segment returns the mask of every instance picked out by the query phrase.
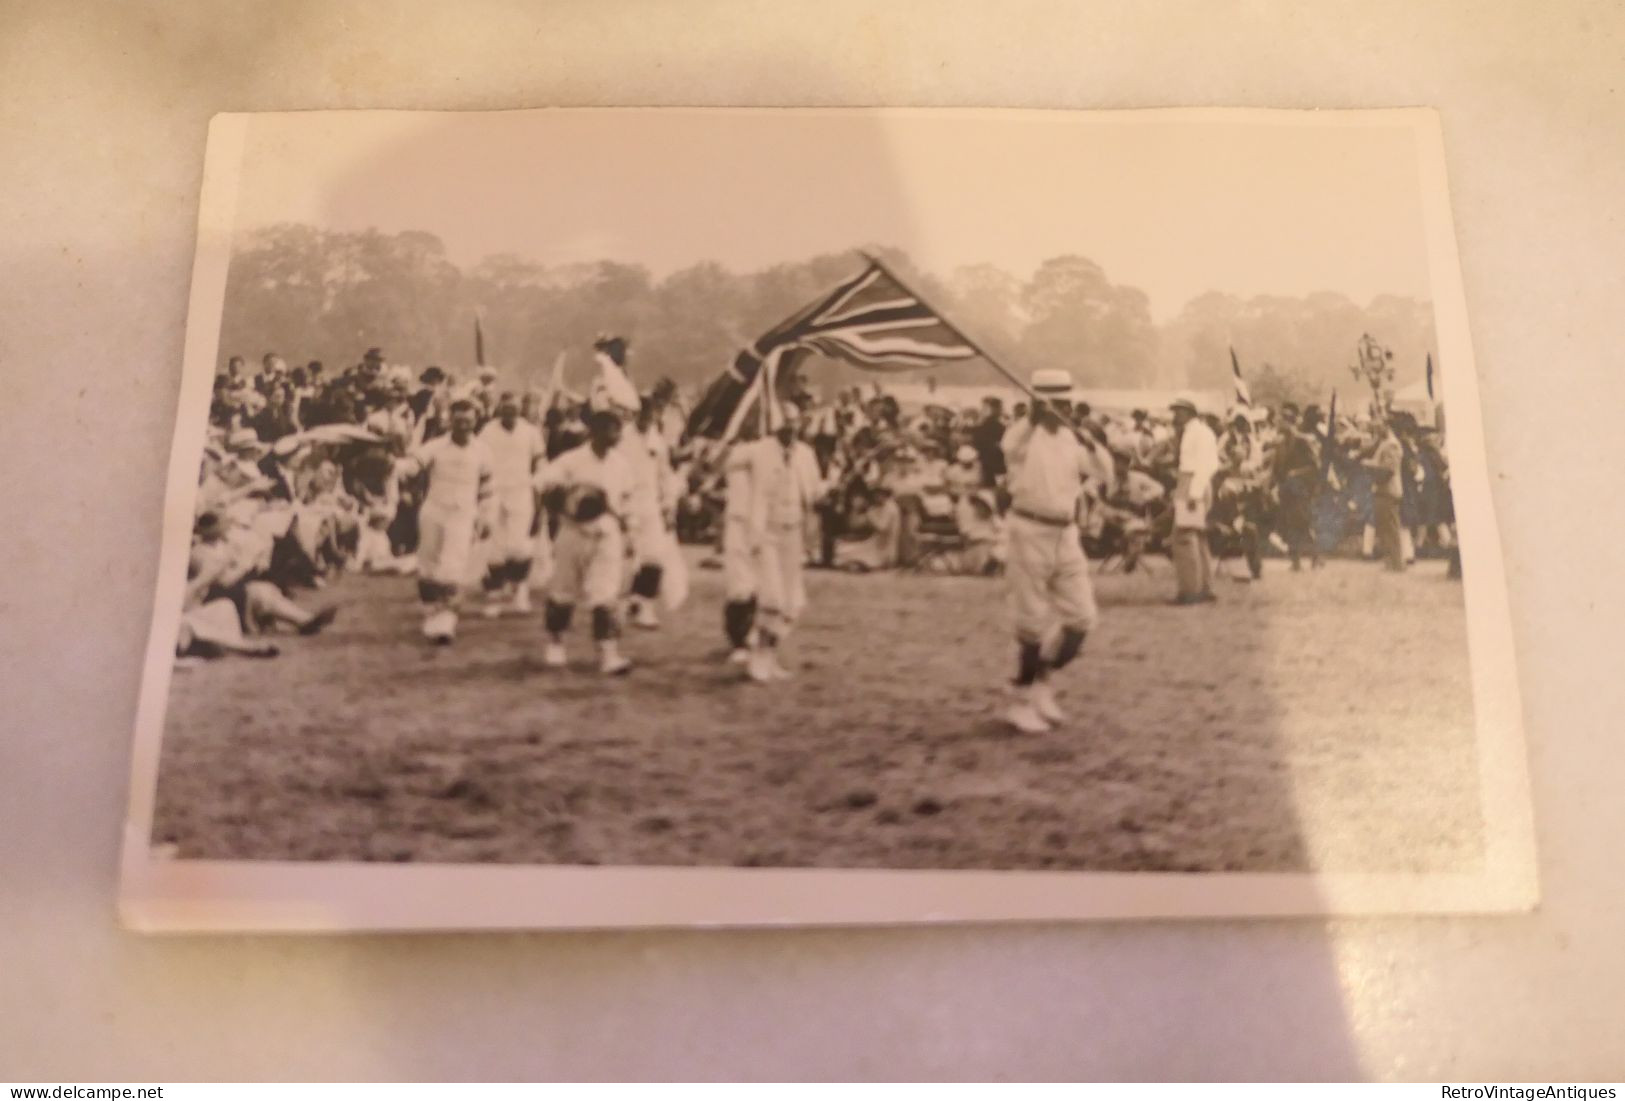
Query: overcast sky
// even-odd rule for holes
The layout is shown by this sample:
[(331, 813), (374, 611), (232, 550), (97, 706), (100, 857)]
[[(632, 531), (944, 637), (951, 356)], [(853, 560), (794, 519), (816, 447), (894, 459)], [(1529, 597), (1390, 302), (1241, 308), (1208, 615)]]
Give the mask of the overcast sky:
[(428, 230), (444, 240), (452, 260), (466, 266), (491, 253), (512, 252), (546, 263), (609, 259), (643, 263), (659, 276), (708, 258), (740, 272), (866, 244), (897, 245), (939, 276), (971, 262), (990, 261), (1024, 278), (1047, 257), (1073, 252), (1096, 260), (1114, 281), (1144, 289), (1158, 321), (1174, 315), (1192, 297), (1214, 289), (1243, 296), (1338, 291), (1363, 304), (1380, 293), (1430, 298), (1414, 128), (1404, 124), (1316, 120), (1312, 124), (1116, 115), (1018, 114), (892, 115), (762, 112), (539, 112), (471, 114), (319, 113), (258, 116), (249, 129), (238, 198), (238, 227), (297, 220), (335, 229)]

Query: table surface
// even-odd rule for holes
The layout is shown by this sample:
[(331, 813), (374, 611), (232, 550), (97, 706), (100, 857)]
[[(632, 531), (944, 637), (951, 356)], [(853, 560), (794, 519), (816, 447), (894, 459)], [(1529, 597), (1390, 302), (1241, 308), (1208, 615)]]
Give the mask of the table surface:
[[(1604, 473), (1625, 469), (1618, 316), (1625, 293), (1625, 9), (1610, 2), (1531, 5), (1252, 2), (1244, 5), (903, 2), (784, 5), (689, 3), (170, 5), (13, 1), (0, 9), (0, 460), (6, 521), (0, 604), (0, 1078), (64, 1081), (301, 1078), (1033, 1077), (1558, 1079), (1624, 1075), (1621, 745), (1619, 510)], [(1537, 914), (1511, 917), (802, 931), (141, 939), (115, 927), (112, 899), (139, 665), (150, 613), (164, 475), (176, 398), (205, 127), (212, 112), (327, 107), (491, 108), (532, 105), (653, 103), (1034, 106), (1435, 106), (1441, 111), (1526, 703), (1545, 901)]]

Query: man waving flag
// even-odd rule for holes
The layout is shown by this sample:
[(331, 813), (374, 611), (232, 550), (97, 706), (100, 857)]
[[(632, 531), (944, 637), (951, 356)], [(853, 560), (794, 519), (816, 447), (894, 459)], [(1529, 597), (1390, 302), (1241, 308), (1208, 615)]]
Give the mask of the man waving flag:
[(768, 331), (737, 356), (728, 370), (712, 384), (695, 408), (688, 425), (689, 435), (725, 439), (736, 429), (745, 408), (755, 403), (754, 388), (765, 363), (773, 361), (768, 376), (781, 392), (788, 387), (799, 361), (814, 351), (871, 370), (908, 370), (941, 362), (974, 358), (982, 353), (876, 260), (872, 259), (864, 269)]

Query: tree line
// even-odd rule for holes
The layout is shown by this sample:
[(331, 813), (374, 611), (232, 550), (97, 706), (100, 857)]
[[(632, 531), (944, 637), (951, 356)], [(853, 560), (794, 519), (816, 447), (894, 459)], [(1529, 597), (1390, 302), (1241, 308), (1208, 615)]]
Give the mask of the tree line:
[[(332, 372), (356, 361), (367, 347), (382, 346), (390, 360), (418, 367), (434, 364), (466, 372), (474, 361), (474, 318), (481, 316), (488, 358), (514, 387), (544, 383), (562, 351), (570, 380), (584, 378), (591, 340), (599, 331), (617, 331), (632, 339), (638, 378), (666, 376), (687, 389), (703, 386), (746, 344), (857, 268), (855, 253), (829, 254), (740, 274), (707, 260), (657, 279), (643, 266), (609, 260), (549, 266), (512, 254), (489, 255), (464, 271), (448, 258), (443, 242), (430, 232), (334, 232), (296, 223), (253, 230), (233, 251), (222, 323), (221, 355), (277, 352), (293, 364), (319, 358)], [(1426, 355), (1438, 357), (1430, 302), (1384, 295), (1363, 306), (1330, 291), (1300, 297), (1201, 295), (1165, 324), (1154, 323), (1144, 292), (1112, 281), (1097, 263), (1075, 254), (1050, 258), (1024, 279), (993, 264), (968, 265), (943, 276), (921, 270), (898, 249), (873, 249), (932, 303), (1008, 365), (1022, 371), (1061, 366), (1088, 387), (1229, 389), (1229, 348), (1234, 346), (1257, 401), (1322, 401), (1332, 386), (1350, 390), (1355, 343), (1367, 331), (1392, 350), (1401, 387), (1421, 375)], [(869, 375), (843, 363), (813, 363), (806, 368), (809, 379), (847, 386)], [(939, 383), (986, 382), (994, 376), (973, 361), (937, 368)]]

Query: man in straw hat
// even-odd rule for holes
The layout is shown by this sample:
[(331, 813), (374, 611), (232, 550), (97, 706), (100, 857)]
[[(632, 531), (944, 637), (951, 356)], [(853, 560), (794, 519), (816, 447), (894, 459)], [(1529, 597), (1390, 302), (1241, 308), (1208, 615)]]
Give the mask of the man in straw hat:
[(1107, 479), (1109, 473), (1094, 446), (1068, 427), (1074, 393), (1071, 375), (1065, 370), (1045, 369), (1034, 372), (1031, 381), (1036, 398), (1026, 418), (1012, 424), (1001, 440), (1012, 500), (1008, 525), (1009, 557), (1007, 567), (1018, 648), (1015, 699), (1005, 718), (1023, 733), (1042, 733), (1066, 719), (1056, 700), (1050, 675), (1076, 659), (1098, 615), (1077, 521), (1077, 510), (1086, 478)]
[(1178, 445), (1178, 478), (1174, 493), (1174, 520), (1173, 555), (1178, 589), (1172, 603), (1182, 605), (1207, 603), (1216, 599), (1211, 591), (1212, 563), (1207, 537), (1208, 512), (1212, 502), (1212, 483), (1219, 466), (1218, 444), (1212, 430), (1201, 416), (1192, 395), (1180, 394), (1170, 404)]

